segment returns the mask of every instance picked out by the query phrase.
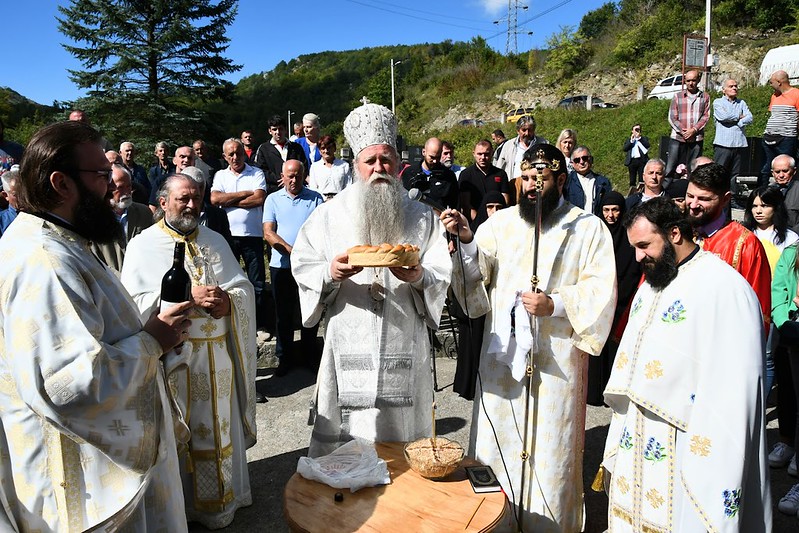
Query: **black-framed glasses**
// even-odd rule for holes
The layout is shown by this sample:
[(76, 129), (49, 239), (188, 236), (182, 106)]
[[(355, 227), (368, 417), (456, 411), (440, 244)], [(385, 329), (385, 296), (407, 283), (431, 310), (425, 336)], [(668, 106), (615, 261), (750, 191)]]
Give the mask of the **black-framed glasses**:
[(577, 157), (572, 159), (573, 163), (579, 163), (577, 164), (586, 163), (590, 163), (592, 160), (592, 156), (584, 156), (580, 157)]
[(112, 171), (105, 169), (80, 169), (80, 168), (76, 171), (81, 172), (92, 173), (100, 177), (105, 179), (108, 183), (112, 183)]

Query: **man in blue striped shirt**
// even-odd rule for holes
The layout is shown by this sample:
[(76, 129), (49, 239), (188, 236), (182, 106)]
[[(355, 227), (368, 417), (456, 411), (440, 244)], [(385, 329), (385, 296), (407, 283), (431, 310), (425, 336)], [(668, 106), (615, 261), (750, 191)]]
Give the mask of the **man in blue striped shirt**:
[(737, 207), (738, 191), (737, 180), (740, 170), (741, 152), (748, 146), (744, 128), (752, 123), (753, 117), (745, 101), (738, 98), (738, 85), (736, 80), (727, 78), (722, 87), (723, 96), (713, 101), (713, 114), (716, 125), (716, 131), (713, 144), (714, 148), (714, 161), (723, 166), (731, 177), (730, 188), (732, 199), (733, 207)]

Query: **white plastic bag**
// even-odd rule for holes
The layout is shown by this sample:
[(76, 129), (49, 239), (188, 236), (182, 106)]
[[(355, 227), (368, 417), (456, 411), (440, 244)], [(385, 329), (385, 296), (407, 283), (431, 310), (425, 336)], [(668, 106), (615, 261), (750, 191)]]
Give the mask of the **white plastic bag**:
[(318, 481), (334, 488), (349, 488), (353, 493), (364, 487), (390, 484), (390, 478), (386, 462), (378, 457), (373, 444), (367, 441), (356, 439), (345, 444), (326, 456), (315, 458), (301, 457), (298, 462), (297, 470), (300, 475), (307, 479)]

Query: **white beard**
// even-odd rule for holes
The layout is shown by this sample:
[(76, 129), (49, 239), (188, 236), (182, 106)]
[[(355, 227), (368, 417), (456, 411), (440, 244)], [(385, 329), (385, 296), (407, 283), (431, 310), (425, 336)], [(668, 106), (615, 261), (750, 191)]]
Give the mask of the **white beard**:
[(361, 241), (365, 244), (378, 245), (383, 243), (398, 244), (403, 235), (404, 223), (404, 213), (402, 209), (402, 185), (400, 180), (393, 176), (386, 174), (372, 174), (367, 182), (362, 180), (358, 174), (356, 166), (355, 175), (355, 202), (358, 210), (355, 227)]
[(175, 216), (175, 218), (171, 218), (165, 214), (166, 222), (168, 222), (172, 227), (185, 234), (192, 232), (199, 224), (199, 215), (190, 209), (185, 209), (183, 212)]
[(128, 209), (132, 205), (133, 201), (131, 195), (122, 195), (118, 201), (111, 199), (110, 203), (113, 208), (121, 211)]

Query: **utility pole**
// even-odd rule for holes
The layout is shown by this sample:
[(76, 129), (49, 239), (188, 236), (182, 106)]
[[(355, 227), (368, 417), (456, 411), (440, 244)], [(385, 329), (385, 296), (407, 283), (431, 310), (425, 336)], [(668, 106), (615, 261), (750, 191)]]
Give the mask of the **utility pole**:
[(508, 0), (508, 20), (506, 44), (506, 54), (517, 53), (518, 49), (516, 33), (517, 29), (518, 7), (518, 0)]
[[(508, 8), (507, 17), (493, 21), (494, 25), (498, 25), (502, 22), (507, 22), (506, 55), (517, 54), (518, 50), (517, 35), (519, 34), (518, 25), (518, 14), (519, 10), (527, 10), (529, 6), (521, 5), (521, 0), (508, 0)], [(523, 32), (531, 36), (533, 32)]]
[(711, 51), (711, 0), (706, 0), (705, 30), (705, 34), (707, 41), (707, 54), (706, 63), (707, 67), (706, 74), (704, 77), (704, 91), (707, 92), (709, 87), (711, 87), (710, 76), (710, 67), (713, 63)]
[(403, 61), (401, 60), (394, 61), (392, 57), (390, 60), (391, 84), (391, 109), (392, 113), (395, 113), (395, 85), (394, 70), (394, 66), (399, 64)]

